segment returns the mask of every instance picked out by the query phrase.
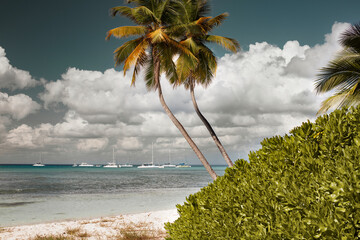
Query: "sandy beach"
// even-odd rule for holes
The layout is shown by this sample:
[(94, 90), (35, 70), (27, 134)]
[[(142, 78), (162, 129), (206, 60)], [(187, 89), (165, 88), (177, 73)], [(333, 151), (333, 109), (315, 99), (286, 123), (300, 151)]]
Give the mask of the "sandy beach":
[(0, 228), (0, 240), (7, 240), (43, 239), (40, 237), (53, 236), (59, 239), (91, 239), (95, 240), (102, 239), (137, 239), (136, 236), (139, 238), (144, 239), (164, 239), (165, 235), (164, 224), (166, 222), (172, 222), (176, 220), (178, 216), (176, 208), (171, 210), (166, 210), (135, 214), (123, 215), (84, 220), (69, 221), (48, 223)]

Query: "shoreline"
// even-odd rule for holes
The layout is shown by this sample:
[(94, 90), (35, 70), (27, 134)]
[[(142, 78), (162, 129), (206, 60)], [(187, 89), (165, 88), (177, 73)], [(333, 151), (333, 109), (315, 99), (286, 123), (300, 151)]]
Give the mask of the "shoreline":
[(50, 235), (60, 237), (65, 237), (71, 239), (83, 238), (84, 239), (115, 239), (126, 234), (145, 234), (153, 239), (162, 239), (166, 236), (164, 227), (164, 223), (175, 221), (178, 217), (177, 209), (173, 209), (169, 210), (153, 211), (134, 214), (127, 214), (109, 217), (105, 217), (81, 220), (75, 220), (54, 222), (37, 224), (13, 226), (14, 227), (0, 227), (0, 239), (8, 240), (25, 239), (33, 239), (40, 236), (42, 237)]

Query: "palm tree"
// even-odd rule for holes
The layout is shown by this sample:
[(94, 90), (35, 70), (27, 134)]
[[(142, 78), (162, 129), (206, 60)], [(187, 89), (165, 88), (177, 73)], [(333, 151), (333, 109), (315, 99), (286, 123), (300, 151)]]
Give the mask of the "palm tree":
[(206, 45), (206, 43), (215, 43), (233, 52), (237, 52), (239, 48), (239, 43), (234, 39), (208, 34), (213, 28), (221, 24), (222, 22), (228, 15), (226, 12), (213, 18), (205, 16), (209, 9), (209, 5), (207, 0), (183, 0), (181, 5), (184, 13), (187, 13), (179, 16), (180, 23), (178, 28), (182, 28), (181, 34), (184, 36), (180, 43), (185, 46), (197, 57), (199, 61), (194, 68), (189, 68), (187, 63), (188, 59), (184, 53), (181, 53), (177, 61), (177, 68), (179, 80), (176, 84), (183, 84), (186, 89), (191, 91), (190, 92), (194, 108), (199, 117), (208, 130), (216, 145), (229, 167), (233, 167), (233, 164), (225, 149), (210, 124), (201, 112), (196, 101), (194, 90), (196, 83), (206, 87), (210, 84), (216, 71), (217, 64), (217, 60), (213, 53)]
[(180, 53), (184, 54), (190, 66), (196, 64), (198, 60), (189, 50), (170, 37), (169, 32), (169, 28), (174, 22), (174, 20), (178, 14), (174, 7), (175, 0), (133, 0), (127, 2), (136, 4), (134, 8), (123, 6), (111, 8), (111, 14), (114, 16), (118, 14), (127, 17), (137, 24), (137, 26), (124, 26), (112, 29), (108, 33), (107, 40), (112, 36), (119, 38), (134, 36), (139, 36), (138, 38), (126, 42), (114, 51), (116, 65), (124, 63), (123, 71), (125, 75), (130, 66), (134, 66), (133, 76), (131, 84), (134, 85), (140, 68), (145, 68), (145, 80), (148, 90), (157, 90), (160, 102), (168, 116), (174, 124), (180, 131), (206, 169), (214, 180), (218, 177), (204, 156), (184, 128), (171, 111), (167, 105), (164, 99), (160, 82), (160, 76), (163, 71), (171, 81), (177, 79), (174, 62), (172, 60), (172, 56), (176, 53)]
[(318, 93), (322, 93), (335, 90), (335, 94), (322, 102), (321, 108), (319, 109), (318, 114), (321, 113), (326, 112), (330, 107), (335, 106), (339, 108), (343, 106), (350, 106), (360, 104), (360, 24), (356, 24), (349, 27), (342, 35), (340, 39), (340, 43), (344, 48), (340, 54), (335, 59), (329, 63), (327, 67), (321, 69), (321, 74), (319, 74), (319, 78), (315, 83), (315, 88)]

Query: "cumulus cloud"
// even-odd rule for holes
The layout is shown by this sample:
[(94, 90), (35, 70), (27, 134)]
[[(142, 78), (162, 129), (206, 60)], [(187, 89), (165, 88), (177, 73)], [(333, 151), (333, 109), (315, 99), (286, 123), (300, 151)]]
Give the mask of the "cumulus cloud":
[(33, 149), (38, 148), (41, 144), (39, 137), (40, 136), (39, 131), (33, 131), (35, 130), (31, 127), (27, 125), (23, 124), (15, 129), (11, 130), (7, 136), (6, 139), (6, 143), (13, 147)]
[(12, 90), (19, 89), (23, 89), (27, 87), (33, 87), (39, 84), (39, 81), (36, 80), (32, 78), (29, 72), (22, 70), (16, 68), (11, 65), (7, 57), (6, 56), (5, 50), (1, 47), (0, 48), (0, 89), (4, 88)]
[[(70, 68), (62, 75), (62, 79), (49, 83), (45, 85), (45, 91), (40, 97), (44, 102), (46, 108), (50, 108), (60, 103), (75, 111), (87, 120), (93, 123), (113, 122), (120, 118), (125, 121), (131, 121), (140, 122), (144, 119), (138, 117), (138, 112), (153, 112), (162, 111), (156, 92), (147, 92), (140, 76), (135, 88), (130, 87), (130, 73), (124, 77), (123, 72), (119, 72), (112, 69), (107, 70), (103, 73), (96, 71), (87, 71), (74, 68)], [(167, 99), (170, 105), (179, 105), (179, 110), (183, 110), (189, 106), (181, 104), (180, 99), (188, 97), (187, 93), (179, 91), (176, 95), (170, 95), (170, 99)], [(172, 91), (171, 85), (165, 84), (164, 88), (167, 92)], [(187, 96), (181, 96), (182, 94)]]
[(334, 57), (334, 52), (340, 51), (341, 47), (338, 43), (339, 37), (342, 32), (351, 25), (347, 23), (335, 23), (332, 27), (332, 32), (325, 35), (325, 44), (318, 44), (312, 48), (306, 49), (303, 56), (296, 56), (292, 58), (290, 63), (286, 66), (285, 71), (290, 74), (292, 73), (302, 77), (315, 78), (319, 68), (326, 66), (329, 61)]
[(23, 94), (19, 94), (11, 96), (10, 96), (6, 93), (4, 93), (0, 92), (0, 115), (9, 115), (14, 119), (19, 120), (24, 118), (29, 115), (29, 114), (34, 113), (41, 108), (39, 104), (34, 101), (28, 96)]
[[(228, 54), (219, 59), (216, 77), (208, 88), (196, 87), (195, 92), (199, 106), (215, 130), (232, 157), (245, 157), (249, 150), (255, 150), (263, 138), (275, 135), (282, 135), (308, 119), (314, 119), (321, 100), (313, 91), (313, 85), (318, 69), (325, 65), (340, 49), (337, 39), (349, 24), (335, 23), (330, 34), (326, 34), (324, 43), (312, 47), (300, 45), (299, 41), (289, 41), (282, 47), (272, 45), (265, 42), (250, 45), (249, 50), (233, 54)], [(156, 93), (147, 91), (140, 77), (135, 89), (130, 87), (130, 73), (124, 78), (123, 73), (110, 69), (104, 72), (91, 71), (69, 68), (57, 82), (50, 82), (45, 85), (45, 90), (40, 96), (49, 110), (60, 104), (68, 109), (63, 121), (52, 125), (47, 125), (48, 143), (58, 142), (62, 139), (66, 139), (68, 146), (76, 146), (77, 151), (92, 152), (109, 151), (110, 147), (115, 146), (120, 154), (129, 151), (148, 151), (153, 140), (160, 149), (174, 148), (180, 150), (189, 147), (162, 109)], [(165, 98), (169, 106), (186, 128), (199, 146), (206, 152), (215, 152), (216, 148), (207, 131), (193, 110), (189, 93), (182, 88), (173, 89), (166, 81), (162, 81)], [(29, 135), (24, 125), (21, 129), (15, 129), (19, 135), (23, 134), (24, 143)], [(217, 163), (223, 163), (219, 155), (207, 156)], [(44, 126), (31, 128), (33, 132), (40, 131)], [(13, 135), (7, 140), (15, 139)]]
[(123, 138), (118, 140), (116, 146), (117, 144), (117, 147), (123, 150), (140, 150), (143, 148), (143, 144), (141, 140), (137, 137), (125, 137)]
[(82, 151), (89, 152), (95, 152), (104, 149), (105, 147), (108, 143), (108, 139), (104, 138), (97, 138), (93, 139), (80, 139), (77, 145), (77, 149)]

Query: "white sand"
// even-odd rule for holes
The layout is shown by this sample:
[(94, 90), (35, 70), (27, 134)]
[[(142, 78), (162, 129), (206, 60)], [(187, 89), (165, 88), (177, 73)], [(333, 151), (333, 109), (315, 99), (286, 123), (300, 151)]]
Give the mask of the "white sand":
[(11, 227), (0, 228), (0, 240), (13, 240), (17, 239), (22, 240), (34, 238), (35, 236), (60, 235), (66, 237), (72, 237), (80, 240), (81, 234), (87, 232), (88, 237), (82, 239), (116, 239), (119, 234), (126, 232), (147, 232), (150, 234), (154, 234), (154, 239), (163, 239), (164, 227), (164, 222), (173, 222), (179, 217), (176, 209), (172, 210), (156, 211), (152, 212), (127, 215), (122, 215), (114, 217), (107, 217), (95, 219), (49, 223)]

